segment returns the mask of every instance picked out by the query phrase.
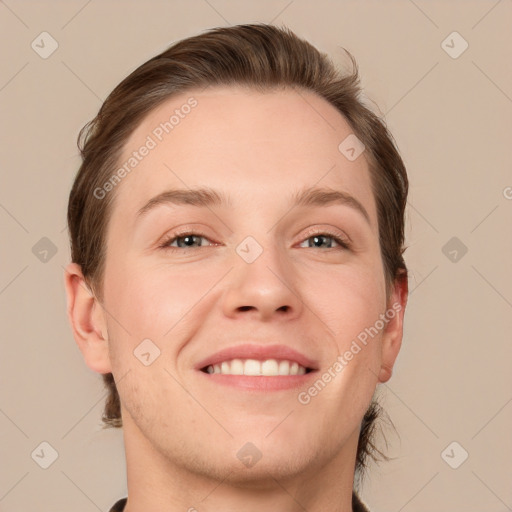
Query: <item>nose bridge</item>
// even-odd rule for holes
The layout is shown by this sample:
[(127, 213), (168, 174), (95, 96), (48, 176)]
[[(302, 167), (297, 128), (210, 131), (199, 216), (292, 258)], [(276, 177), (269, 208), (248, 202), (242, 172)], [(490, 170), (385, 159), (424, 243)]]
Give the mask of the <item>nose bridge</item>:
[(293, 269), (286, 261), (285, 247), (276, 242), (272, 231), (268, 232), (263, 231), (263, 235), (248, 235), (235, 248), (234, 268), (229, 283), (229, 288), (226, 293), (223, 306), (226, 315), (230, 316), (239, 314), (244, 311), (250, 311), (262, 318), (269, 318), (273, 315), (286, 313), (288, 317), (300, 314), (301, 303), (294, 280)]

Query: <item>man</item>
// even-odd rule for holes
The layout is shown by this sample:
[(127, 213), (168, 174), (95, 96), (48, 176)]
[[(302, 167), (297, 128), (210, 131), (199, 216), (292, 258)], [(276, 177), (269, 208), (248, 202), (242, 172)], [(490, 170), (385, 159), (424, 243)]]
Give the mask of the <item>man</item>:
[(407, 272), (403, 257), (403, 223), (408, 184), (404, 165), (383, 123), (360, 102), (356, 68), (352, 74), (337, 74), (325, 56), (289, 31), (266, 25), (246, 25), (218, 29), (178, 42), (134, 71), (113, 91), (84, 135), (81, 166), (71, 192), (68, 211), (72, 256), (65, 275), (69, 317), (77, 343), (89, 368), (103, 374), (110, 393), (103, 418), (108, 425), (123, 426), (127, 468), (128, 496), (111, 509), (129, 512), (190, 510), (367, 511), (354, 490), (356, 473), (364, 470), (366, 455), (372, 455), (371, 428), (376, 409), (372, 399), (378, 384), (389, 380), (401, 344), (407, 293)]

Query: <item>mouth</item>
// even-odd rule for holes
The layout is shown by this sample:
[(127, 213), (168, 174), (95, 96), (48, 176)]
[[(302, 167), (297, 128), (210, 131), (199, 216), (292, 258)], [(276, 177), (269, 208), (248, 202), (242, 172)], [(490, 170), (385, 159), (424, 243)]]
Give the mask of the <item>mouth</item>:
[(208, 380), (204, 382), (221, 384), (245, 390), (255, 390), (268, 391), (298, 388), (304, 385), (318, 369), (317, 363), (311, 359), (291, 348), (283, 345), (266, 345), (244, 344), (222, 350), (205, 359), (195, 367)]
[(262, 360), (252, 359), (234, 359), (223, 361), (217, 364), (204, 366), (201, 371), (209, 374), (232, 375), (261, 376), (275, 377), (280, 376), (284, 376), (303, 375), (314, 370), (301, 365), (295, 361), (271, 359)]

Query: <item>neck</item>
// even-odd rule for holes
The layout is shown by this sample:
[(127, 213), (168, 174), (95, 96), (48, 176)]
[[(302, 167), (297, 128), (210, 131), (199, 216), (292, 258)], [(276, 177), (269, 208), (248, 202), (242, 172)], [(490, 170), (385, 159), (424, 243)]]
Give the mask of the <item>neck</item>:
[(337, 455), (320, 467), (311, 467), (297, 474), (283, 476), (277, 471), (269, 471), (253, 480), (240, 480), (233, 477), (233, 470), (223, 476), (197, 472), (181, 466), (156, 450), (129, 417), (124, 416), (124, 435), (127, 471), (128, 497), (125, 512), (212, 512), (221, 510), (227, 512), (273, 510), (281, 512), (318, 512), (328, 510), (332, 512), (352, 512), (352, 494), (358, 433), (354, 433)]

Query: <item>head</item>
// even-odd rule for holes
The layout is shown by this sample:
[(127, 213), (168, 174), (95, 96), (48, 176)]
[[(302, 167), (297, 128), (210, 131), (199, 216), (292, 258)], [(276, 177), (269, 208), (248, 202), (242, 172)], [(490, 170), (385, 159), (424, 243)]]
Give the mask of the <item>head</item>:
[[(68, 213), (72, 260), (86, 290), (81, 327), (74, 333), (89, 367), (102, 374), (108, 391), (103, 420), (107, 426), (121, 427), (127, 418), (162, 452), (182, 463), (225, 474), (213, 465), (220, 453), (235, 453), (248, 440), (262, 450), (262, 472), (277, 467), (290, 472), (332, 459), (351, 438), (357, 437), (356, 472), (364, 468), (367, 457), (379, 454), (373, 436), (380, 409), (373, 396), (377, 384), (388, 381), (401, 343), (403, 315), (407, 297), (407, 271), (404, 259), (404, 220), (408, 183), (404, 164), (383, 121), (361, 102), (357, 64), (350, 54), (351, 70), (338, 71), (326, 56), (288, 30), (266, 25), (245, 25), (213, 30), (178, 42), (137, 68), (112, 91), (97, 115), (79, 134), (82, 163), (70, 193)], [(198, 379), (196, 364), (214, 352), (251, 337), (251, 341), (284, 343), (309, 356), (319, 379), (331, 368), (329, 384), (316, 393), (305, 388), (276, 402), (272, 392), (249, 404), (227, 390), (208, 391)], [(133, 354), (146, 338), (161, 354), (147, 367)], [(160, 202), (153, 199), (168, 189), (204, 189), (195, 196), (175, 194), (179, 202)], [(292, 202), (307, 188), (321, 188), (314, 201)], [(352, 350), (353, 355), (341, 371), (335, 369), (337, 357)], [(177, 245), (176, 237), (196, 233), (185, 242), (202, 241), (200, 246)], [(266, 435), (293, 409), (293, 421), (285, 420), (273, 434)], [(372, 329), (357, 353), (350, 347)], [(333, 201), (335, 191), (342, 191), (351, 200)], [(224, 466), (227, 472), (238, 462), (235, 458)], [(303, 452), (295, 456), (287, 440)]]

